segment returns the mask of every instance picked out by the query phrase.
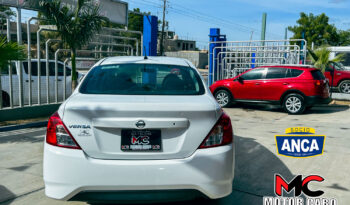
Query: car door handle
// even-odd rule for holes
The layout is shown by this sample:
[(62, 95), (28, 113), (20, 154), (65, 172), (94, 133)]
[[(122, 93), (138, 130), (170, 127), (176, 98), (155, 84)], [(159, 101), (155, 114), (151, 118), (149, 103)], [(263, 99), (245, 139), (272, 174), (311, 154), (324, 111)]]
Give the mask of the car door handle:
[[(29, 80), (26, 80), (26, 82), (29, 82)], [(31, 80), (31, 82), (34, 82), (34, 80)]]
[(60, 79), (58, 79), (58, 81), (63, 81)]
[(289, 85), (289, 83), (283, 83), (283, 85)]
[(339, 76), (342, 74), (340, 73), (335, 74)]
[(260, 83), (255, 83), (255, 85), (260, 85)]

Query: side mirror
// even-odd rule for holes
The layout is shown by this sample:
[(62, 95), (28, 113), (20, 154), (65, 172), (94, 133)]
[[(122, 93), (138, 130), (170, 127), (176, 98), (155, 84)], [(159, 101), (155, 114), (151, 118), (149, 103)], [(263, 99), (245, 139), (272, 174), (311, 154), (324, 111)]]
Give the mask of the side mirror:
[(243, 79), (240, 75), (239, 77), (235, 79), (237, 81), (241, 83), (243, 83), (244, 79), (244, 77)]

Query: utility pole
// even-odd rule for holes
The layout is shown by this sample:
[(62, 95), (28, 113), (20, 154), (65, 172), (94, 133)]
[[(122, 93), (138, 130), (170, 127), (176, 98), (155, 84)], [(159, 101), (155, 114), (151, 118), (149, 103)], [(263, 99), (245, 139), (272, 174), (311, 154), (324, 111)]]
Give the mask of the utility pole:
[(164, 38), (165, 22), (166, 6), (167, 0), (163, 0), (164, 4), (163, 2), (163, 13), (162, 28), (161, 36), (160, 45), (160, 55), (163, 56), (164, 54)]
[[(263, 41), (265, 40), (266, 32), (266, 25), (267, 13), (263, 13), (262, 22), (261, 38), (262, 41)], [(264, 45), (266, 43), (263, 42), (262, 43), (264, 47)]]

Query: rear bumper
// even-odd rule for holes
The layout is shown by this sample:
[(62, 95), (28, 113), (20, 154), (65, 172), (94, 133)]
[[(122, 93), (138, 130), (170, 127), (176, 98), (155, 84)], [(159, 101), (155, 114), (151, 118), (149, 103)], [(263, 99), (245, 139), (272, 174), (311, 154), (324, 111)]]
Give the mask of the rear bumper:
[(103, 160), (90, 158), (81, 150), (75, 150), (56, 147), (45, 143), (44, 152), (44, 172), (45, 192), (48, 197), (64, 200), (68, 200), (79, 193), (88, 192), (102, 192), (135, 191), (190, 190), (198, 191), (204, 195), (212, 199), (219, 198), (229, 195), (232, 190), (232, 182), (234, 174), (234, 148), (233, 144), (215, 148), (203, 149), (197, 150), (191, 157), (183, 159), (163, 160)]
[(329, 104), (332, 100), (333, 99), (329, 97), (327, 98), (323, 98), (319, 96), (307, 96), (306, 99), (306, 103), (309, 107), (310, 105), (323, 104)]

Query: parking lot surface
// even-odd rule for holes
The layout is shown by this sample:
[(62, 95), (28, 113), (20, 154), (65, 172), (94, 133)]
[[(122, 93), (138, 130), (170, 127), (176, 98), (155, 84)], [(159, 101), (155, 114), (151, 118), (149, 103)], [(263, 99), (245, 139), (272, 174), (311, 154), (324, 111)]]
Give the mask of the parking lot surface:
[[(326, 193), (322, 197), (338, 198), (338, 204), (350, 204), (350, 166), (349, 162), (350, 156), (350, 108), (346, 105), (338, 105), (315, 107), (303, 115), (288, 115), (280, 109), (271, 107), (245, 106), (238, 105), (224, 110), (231, 116), (234, 129), (236, 150), (236, 158), (235, 177), (233, 185), (233, 193), (229, 196), (219, 200), (182, 202), (176, 204), (262, 204), (262, 196), (274, 196), (274, 174), (281, 174), (286, 180), (290, 180), (297, 175), (305, 175), (317, 174), (326, 179), (323, 183), (310, 184), (312, 189), (322, 190)], [(37, 128), (33, 129), (26, 129), (0, 133), (0, 204), (34, 204), (39, 205), (48, 204), (52, 205), (75, 204), (86, 204), (82, 202), (65, 202), (53, 200), (46, 197), (44, 193), (44, 185), (42, 177), (42, 170), (43, 144), (45, 128)], [(290, 127), (311, 127), (316, 129), (316, 134), (326, 135), (324, 155), (305, 159), (277, 156), (274, 136), (278, 134), (284, 134), (285, 129)]]

